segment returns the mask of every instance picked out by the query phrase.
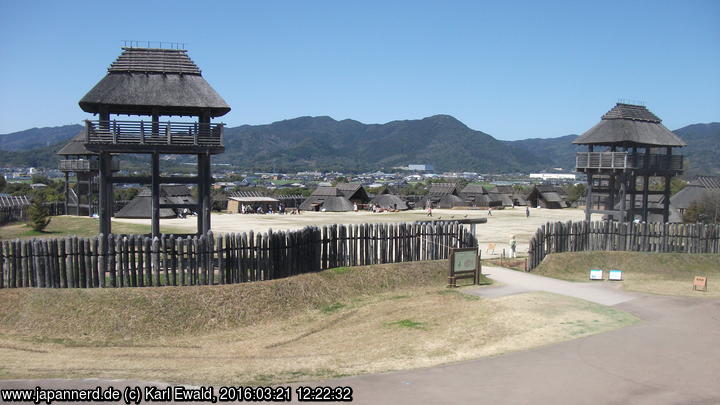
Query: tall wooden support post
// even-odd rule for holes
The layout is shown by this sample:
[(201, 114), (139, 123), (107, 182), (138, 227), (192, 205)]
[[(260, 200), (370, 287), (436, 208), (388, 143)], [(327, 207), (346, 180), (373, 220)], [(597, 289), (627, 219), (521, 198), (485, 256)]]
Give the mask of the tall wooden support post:
[(620, 187), (619, 196), (621, 203), (621, 213), (619, 221), (623, 222), (627, 221), (627, 200), (626, 196), (627, 192), (627, 179), (625, 174), (620, 175)]
[(205, 186), (205, 195), (203, 199), (203, 213), (204, 217), (203, 224), (203, 233), (206, 234), (210, 231), (211, 227), (211, 217), (212, 205), (211, 188), (212, 184), (211, 167), (211, 155), (206, 154), (204, 160), (205, 158), (205, 178), (204, 182)]
[(668, 173), (664, 177), (665, 182), (664, 187), (663, 215), (663, 222), (668, 224), (669, 220), (669, 215), (671, 187), (671, 181), (672, 157), (672, 150), (671, 146), (666, 148), (667, 163), (667, 167)]
[(86, 180), (87, 188), (87, 192), (86, 196), (87, 200), (87, 204), (88, 216), (92, 218), (92, 175), (88, 174), (87, 181)]
[[(636, 213), (636, 206), (637, 184), (637, 177), (636, 172), (637, 171), (633, 170), (630, 175), (629, 183), (631, 187), (630, 188), (631, 193), (630, 198), (630, 209), (629, 211), (630, 215), (629, 220), (634, 221)], [(632, 149), (633, 163), (633, 167), (637, 167), (638, 156), (637, 147), (633, 145)]]
[(151, 156), (152, 156), (151, 170), (152, 170), (152, 180), (151, 221), (151, 231), (153, 237), (160, 237), (160, 171), (159, 164), (160, 166), (159, 153), (154, 151)]
[[(591, 221), (591, 212), (593, 208), (593, 176), (591, 172), (588, 172), (587, 177), (587, 182), (588, 184), (586, 196), (586, 221)], [(593, 145), (588, 145), (588, 152), (593, 152)]]
[(204, 224), (203, 206), (204, 192), (204, 180), (205, 182), (203, 159), (204, 154), (197, 154), (197, 177), (198, 181), (197, 186), (197, 206), (196, 210), (197, 218), (197, 233), (202, 235)]
[(197, 202), (198, 210), (197, 227), (198, 233), (203, 234), (207, 233), (210, 229), (211, 225), (211, 207), (212, 203), (210, 194), (211, 182), (212, 182), (210, 164), (210, 155), (206, 154), (198, 154), (198, 197)]
[(81, 195), (80, 188), (81, 182), (79, 173), (76, 172), (76, 189), (75, 196), (76, 194), (75, 214), (76, 216), (80, 216), (80, 201)]
[[(616, 195), (616, 180), (617, 172), (613, 172), (609, 175), (608, 184), (608, 199), (606, 203), (606, 209), (609, 210), (615, 211)], [(608, 217), (609, 221), (617, 220), (615, 214), (609, 214)], [(610, 149), (611, 152), (616, 152), (616, 147), (612, 146)]]
[(112, 199), (112, 188), (110, 187), (111, 175), (111, 155), (106, 152), (101, 152), (99, 155), (99, 212), (100, 221), (99, 228), (99, 233), (106, 235), (111, 234)]
[(69, 214), (68, 209), (69, 189), (69, 173), (67, 170), (65, 173), (64, 196), (65, 194), (64, 207), (64, 214), (67, 215)]
[(650, 148), (646, 146), (645, 150), (644, 163), (643, 167), (644, 171), (643, 181), (642, 220), (644, 222), (648, 222), (648, 212), (649, 190), (649, 174), (648, 172), (649, 168), (650, 152)]

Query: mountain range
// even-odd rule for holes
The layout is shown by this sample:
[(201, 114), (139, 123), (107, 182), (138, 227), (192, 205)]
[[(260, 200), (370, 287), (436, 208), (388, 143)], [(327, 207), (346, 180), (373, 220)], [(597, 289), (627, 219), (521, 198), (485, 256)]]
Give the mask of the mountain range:
[[(535, 138), (513, 141), (498, 140), (486, 133), (472, 129), (450, 115), (436, 115), (422, 119), (394, 121), (383, 124), (366, 124), (350, 119), (338, 121), (326, 116), (294, 118), (265, 125), (246, 125), (224, 129), (226, 152), (214, 158), (214, 162), (231, 164), (242, 169), (288, 172), (310, 169), (348, 171), (388, 170), (413, 163), (433, 165), (437, 171), (472, 171), (486, 173), (531, 172), (561, 167), (566, 171), (573, 171), (577, 147), (570, 142), (578, 135), (567, 135), (554, 138)], [(0, 135), (0, 166), (16, 166), (57, 167), (57, 157), (53, 154), (82, 128), (78, 124), (57, 127), (36, 128), (14, 133)], [(686, 156), (686, 174), (720, 174), (720, 123), (690, 125), (673, 131), (689, 144), (680, 152)]]

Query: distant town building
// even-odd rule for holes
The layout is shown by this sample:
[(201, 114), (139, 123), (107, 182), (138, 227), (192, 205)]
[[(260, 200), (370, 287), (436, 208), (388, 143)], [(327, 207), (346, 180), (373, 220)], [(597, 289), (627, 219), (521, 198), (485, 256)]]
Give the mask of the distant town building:
[(409, 164), (408, 166), (408, 170), (413, 171), (433, 171), (433, 166), (429, 164)]
[(531, 178), (539, 179), (543, 181), (550, 180), (576, 180), (576, 174), (556, 173), (532, 173), (528, 176)]

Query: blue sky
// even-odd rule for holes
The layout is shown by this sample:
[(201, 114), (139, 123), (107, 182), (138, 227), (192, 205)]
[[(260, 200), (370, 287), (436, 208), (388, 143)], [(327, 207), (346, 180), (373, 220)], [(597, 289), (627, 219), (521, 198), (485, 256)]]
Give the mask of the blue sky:
[(101, 79), (110, 63), (119, 55), (123, 39), (183, 42), (209, 82), (234, 109), (220, 120), (231, 126), (265, 123), (307, 115), (328, 115), (336, 119), (352, 118), (365, 123), (378, 123), (450, 113), (470, 127), (503, 139), (558, 136), (586, 131), (620, 99), (642, 100), (672, 130), (692, 123), (720, 121), (720, 1), (422, 1), (259, 1), (255, 2), (141, 1), (106, 2), (102, 1), (0, 1), (0, 133), (80, 122), (90, 116), (81, 111), (76, 102)]

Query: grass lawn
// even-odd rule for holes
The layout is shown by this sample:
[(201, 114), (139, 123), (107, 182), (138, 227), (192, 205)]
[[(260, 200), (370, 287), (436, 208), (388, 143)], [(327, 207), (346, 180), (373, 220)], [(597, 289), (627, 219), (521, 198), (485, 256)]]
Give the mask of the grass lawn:
[(124, 378), (198, 384), (274, 384), (431, 366), (526, 349), (618, 328), (637, 321), (633, 316), (617, 310), (568, 297), (544, 293), (533, 293), (486, 299), (462, 293), (462, 289), (446, 289), (446, 260), (335, 269), (278, 280), (232, 285), (185, 287), (103, 289), (0, 289), (0, 337), (0, 378)]
[[(630, 252), (574, 252), (568, 253), (550, 254), (533, 272), (534, 274), (572, 281), (589, 281), (589, 269), (601, 269), (606, 271), (605, 278), (607, 278), (607, 270), (614, 269), (622, 270), (624, 280), (610, 282), (621, 284), (625, 289), (642, 292), (666, 295), (720, 297), (720, 255), (716, 254), (654, 253)], [(692, 291), (693, 276), (708, 276), (708, 292)]]
[[(50, 237), (48, 238), (76, 235), (80, 237), (88, 237), (98, 235), (99, 220), (87, 217), (67, 216), (54, 216), (46, 229), (42, 232), (33, 231), (30, 226), (25, 223), (14, 223), (0, 227), (0, 239), (16, 239), (39, 238)], [(136, 224), (113, 221), (112, 226), (113, 233), (118, 234), (141, 234), (150, 233), (151, 227), (145, 224)], [(176, 228), (161, 227), (161, 231), (165, 233), (185, 233), (186, 231)]]

